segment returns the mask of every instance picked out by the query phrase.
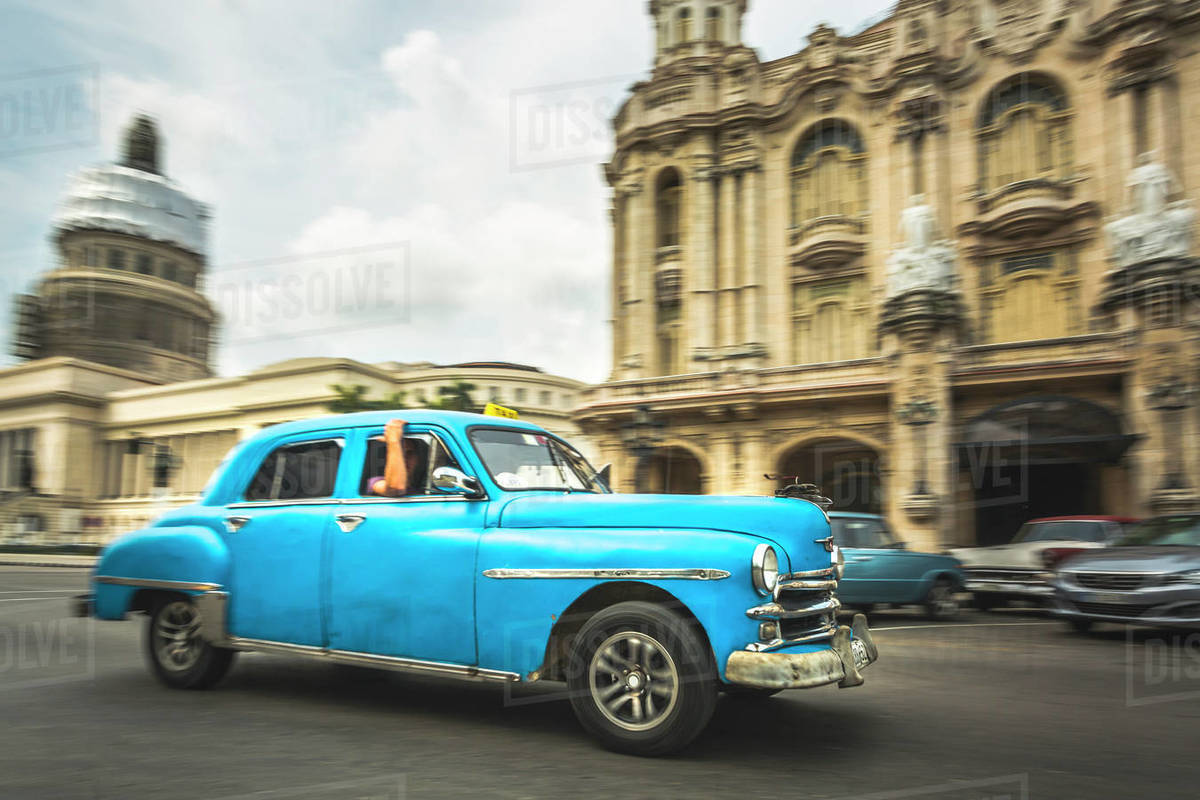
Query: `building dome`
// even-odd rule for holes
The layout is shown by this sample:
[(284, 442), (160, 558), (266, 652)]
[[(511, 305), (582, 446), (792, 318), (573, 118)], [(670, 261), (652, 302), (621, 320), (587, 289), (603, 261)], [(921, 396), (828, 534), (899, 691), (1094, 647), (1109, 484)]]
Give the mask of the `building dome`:
[(137, 116), (124, 134), (122, 155), (117, 163), (83, 169), (72, 177), (52, 223), (52, 237), (58, 253), (57, 264), (42, 276), (34, 293), (17, 296), (17, 328), (13, 343), (13, 354), (25, 359), (66, 356), (122, 368), (161, 382), (194, 379), (211, 375), (210, 357), (218, 316), (202, 290), (206, 265), (208, 208), (188, 195), (161, 172), (157, 129), (151, 118)]
[(206, 254), (208, 210), (205, 205), (189, 196), (159, 171), (158, 136), (154, 122), (146, 117), (138, 117), (128, 131), (122, 160), (116, 164), (85, 168), (73, 175), (53, 220), (54, 230), (59, 234), (70, 231), (97, 230), (123, 234), (173, 245), (202, 257)]

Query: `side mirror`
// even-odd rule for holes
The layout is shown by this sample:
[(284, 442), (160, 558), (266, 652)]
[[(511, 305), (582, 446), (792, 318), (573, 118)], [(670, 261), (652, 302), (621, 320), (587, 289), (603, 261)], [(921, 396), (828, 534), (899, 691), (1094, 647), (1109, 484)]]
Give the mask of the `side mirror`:
[(611, 477), (612, 463), (606, 463), (600, 468), (596, 474), (596, 476), (607, 488), (612, 489), (611, 482)]
[(443, 466), (435, 469), (432, 475), (432, 485), (438, 490), (448, 494), (457, 494), (472, 498), (478, 498), (483, 496), (482, 488), (478, 480), (453, 467)]

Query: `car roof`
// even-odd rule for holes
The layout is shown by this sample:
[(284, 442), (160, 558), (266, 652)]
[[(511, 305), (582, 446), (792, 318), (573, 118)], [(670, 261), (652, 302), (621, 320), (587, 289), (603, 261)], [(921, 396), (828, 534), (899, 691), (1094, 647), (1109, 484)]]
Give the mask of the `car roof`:
[(1119, 516), (1101, 515), (1068, 515), (1066, 516), (1058, 516), (1039, 518), (1028, 520), (1028, 523), (1036, 523), (1066, 521), (1100, 521), (1126, 523), (1140, 522), (1139, 518)]
[(398, 418), (415, 425), (438, 425), (460, 434), (470, 427), (480, 425), (544, 432), (540, 426), (517, 419), (465, 412), (408, 408), (390, 410), (370, 411), (303, 419), (270, 426), (257, 433), (254, 438), (269, 438), (307, 432), (347, 428), (384, 426), (389, 420)]

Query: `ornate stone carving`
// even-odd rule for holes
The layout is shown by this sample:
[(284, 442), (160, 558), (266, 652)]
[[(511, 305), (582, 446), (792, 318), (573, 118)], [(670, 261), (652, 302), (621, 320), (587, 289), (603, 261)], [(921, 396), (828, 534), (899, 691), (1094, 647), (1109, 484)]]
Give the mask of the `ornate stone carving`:
[(1113, 259), (1119, 267), (1128, 267), (1151, 261), (1188, 258), (1191, 250), (1191, 233), (1196, 211), (1188, 200), (1167, 202), (1172, 191), (1173, 181), (1169, 171), (1150, 154), (1141, 156), (1138, 167), (1133, 170), (1127, 183), (1133, 204), (1130, 213), (1106, 225)]
[(888, 262), (887, 283), (888, 297), (895, 297), (915, 289), (934, 289), (948, 291), (953, 287), (955, 250), (951, 241), (937, 238), (937, 226), (932, 207), (927, 204), (923, 195), (916, 195), (911, 199), (910, 204), (901, 214), (901, 232), (904, 245), (894, 251)]

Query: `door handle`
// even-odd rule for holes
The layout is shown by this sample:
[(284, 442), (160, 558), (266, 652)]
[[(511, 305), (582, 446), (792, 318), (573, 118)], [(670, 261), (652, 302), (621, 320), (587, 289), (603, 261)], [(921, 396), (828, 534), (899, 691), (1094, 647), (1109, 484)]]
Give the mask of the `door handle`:
[(357, 514), (340, 514), (335, 517), (336, 523), (342, 532), (349, 533), (356, 529), (367, 517)]
[(229, 533), (236, 533), (245, 525), (250, 521), (250, 517), (240, 516), (230, 516), (225, 519), (225, 527)]

